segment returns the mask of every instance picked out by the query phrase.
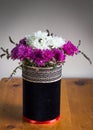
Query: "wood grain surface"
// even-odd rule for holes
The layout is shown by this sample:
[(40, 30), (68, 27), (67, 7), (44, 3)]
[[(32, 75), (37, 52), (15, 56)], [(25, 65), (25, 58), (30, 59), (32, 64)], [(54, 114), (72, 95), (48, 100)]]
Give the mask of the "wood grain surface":
[(72, 79), (62, 79), (61, 84), (61, 119), (55, 123), (53, 124), (31, 124), (27, 122), (23, 121), (22, 116), (22, 79), (20, 78), (14, 78), (10, 80), (6, 79), (8, 78), (3, 78), (0, 82), (0, 130), (93, 130), (93, 79), (82, 79), (78, 78)]

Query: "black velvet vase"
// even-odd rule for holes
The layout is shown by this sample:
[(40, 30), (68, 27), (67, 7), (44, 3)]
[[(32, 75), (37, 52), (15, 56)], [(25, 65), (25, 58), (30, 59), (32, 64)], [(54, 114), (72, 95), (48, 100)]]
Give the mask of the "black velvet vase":
[(43, 123), (52, 123), (56, 121), (60, 118), (60, 95), (61, 79), (62, 69), (62, 65), (57, 66), (56, 68), (50, 67), (46, 68), (40, 67), (32, 67), (23, 65), (22, 69), (23, 83), (23, 118), (27, 121), (31, 123), (38, 123), (36, 124)]

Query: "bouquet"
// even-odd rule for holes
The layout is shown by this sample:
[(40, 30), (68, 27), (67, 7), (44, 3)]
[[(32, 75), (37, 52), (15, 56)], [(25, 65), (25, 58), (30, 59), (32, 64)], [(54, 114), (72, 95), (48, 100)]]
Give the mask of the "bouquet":
[(64, 64), (66, 61), (66, 57), (68, 56), (72, 56), (76, 55), (80, 53), (90, 62), (90, 64), (92, 63), (89, 57), (87, 57), (87, 55), (80, 50), (79, 51), (79, 47), (81, 43), (80, 39), (79, 42), (77, 46), (70, 41), (71, 40), (66, 40), (61, 37), (59, 37), (55, 35), (54, 34), (49, 32), (49, 30), (44, 31), (46, 32), (38, 31), (36, 32), (32, 35), (28, 35), (24, 37), (24, 38), (19, 41), (19, 43), (15, 43), (11, 38), (10, 36), (9, 38), (10, 42), (15, 45), (9, 53), (9, 49), (5, 49), (1, 47), (2, 52), (3, 52), (0, 56), (1, 58), (5, 56), (6, 56), (7, 59), (17, 60), (21, 61), (19, 62), (19, 66), (14, 69), (10, 77), (13, 77), (11, 76), (17, 72), (15, 71), (19, 68), (22, 68), (22, 64), (27, 65), (34, 67), (55, 67), (60, 64)]

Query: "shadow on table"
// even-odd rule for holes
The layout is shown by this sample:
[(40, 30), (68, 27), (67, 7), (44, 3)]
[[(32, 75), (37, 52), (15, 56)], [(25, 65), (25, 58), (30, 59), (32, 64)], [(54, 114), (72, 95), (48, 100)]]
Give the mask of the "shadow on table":
[(4, 104), (0, 104), (0, 121), (5, 120), (10, 120), (21, 121), (22, 119), (22, 106), (15, 106), (11, 104), (6, 103)]
[[(1, 126), (0, 128), (5, 129), (3, 128), (12, 129), (10, 130), (17, 128), (23, 129), (26, 130), (30, 129), (33, 130), (42, 130), (40, 129), (44, 130), (42, 129), (47, 130), (60, 130), (61, 122), (62, 121), (58, 121), (54, 123), (49, 125), (50, 124), (37, 124), (39, 125), (35, 124), (32, 124), (27, 122), (22, 119), (22, 106), (18, 106), (14, 105), (16, 106), (10, 104), (4, 103), (6, 104), (0, 104), (0, 125)], [(6, 122), (7, 120), (7, 123), (12, 123), (10, 124), (4, 124), (2, 125), (2, 123)], [(17, 126), (16, 126), (14, 122), (17, 122)]]

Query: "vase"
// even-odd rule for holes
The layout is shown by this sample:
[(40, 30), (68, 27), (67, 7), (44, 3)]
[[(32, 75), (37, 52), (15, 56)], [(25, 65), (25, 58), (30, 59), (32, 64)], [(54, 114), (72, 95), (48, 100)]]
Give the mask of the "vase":
[(62, 65), (58, 65), (58, 66), (54, 68), (52, 67), (33, 67), (25, 65), (23, 65), (22, 68), (23, 86), (23, 116), (24, 120), (25, 120), (31, 123), (37, 123), (37, 124), (41, 123), (45, 124), (48, 123), (52, 123), (60, 119), (60, 93), (61, 81), (62, 69)]

